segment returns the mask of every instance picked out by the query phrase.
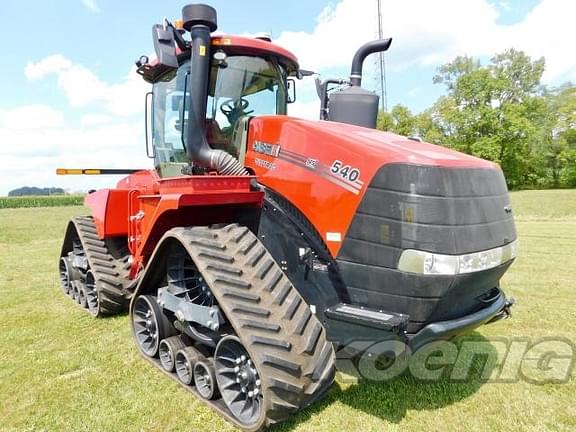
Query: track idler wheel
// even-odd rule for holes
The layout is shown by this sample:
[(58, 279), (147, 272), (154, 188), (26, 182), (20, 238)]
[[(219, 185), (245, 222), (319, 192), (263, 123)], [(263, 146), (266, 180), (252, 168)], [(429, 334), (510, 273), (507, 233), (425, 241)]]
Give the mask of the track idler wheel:
[(216, 380), (224, 401), (229, 409), (239, 421), (245, 424), (253, 424), (261, 417), (263, 404), (263, 395), (261, 391), (261, 381), (256, 368), (238, 337), (234, 336), (227, 336), (219, 342), (215, 352)]
[(193, 369), (194, 383), (198, 392), (204, 399), (210, 400), (219, 396), (213, 363), (211, 360), (203, 359), (196, 362)]
[(132, 316), (132, 324), (137, 343), (144, 354), (150, 357), (156, 357), (159, 349), (160, 341), (168, 336), (172, 335), (174, 331), (170, 323), (162, 312), (156, 301), (156, 297), (148, 295), (140, 296), (136, 299)]
[(175, 368), (176, 354), (180, 349), (185, 348), (185, 345), (182, 340), (180, 336), (173, 336), (168, 338), (161, 341), (159, 347), (159, 356), (161, 364), (164, 370), (168, 372), (174, 372)]

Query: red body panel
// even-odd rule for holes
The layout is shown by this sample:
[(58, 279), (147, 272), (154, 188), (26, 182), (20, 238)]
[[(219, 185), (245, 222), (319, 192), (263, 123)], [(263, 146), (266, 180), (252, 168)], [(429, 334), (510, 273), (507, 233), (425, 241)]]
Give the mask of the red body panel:
[[(337, 255), (352, 219), (369, 183), (379, 168), (386, 164), (397, 163), (454, 167), (481, 167), (499, 169), (495, 164), (439, 146), (407, 139), (398, 135), (351, 125), (324, 121), (310, 121), (283, 116), (263, 116), (251, 119), (245, 164), (253, 169), (261, 183), (285, 197), (307, 217), (324, 239), (333, 256)], [(335, 161), (340, 161), (342, 165), (358, 170), (359, 176), (353, 183), (330, 171)]]
[(161, 179), (154, 170), (137, 172), (121, 180), (115, 189), (103, 189), (88, 195), (84, 203), (91, 208), (99, 236), (102, 238), (128, 235), (128, 246), (134, 258), (131, 275), (134, 277), (152, 253), (157, 242), (167, 230), (177, 226), (206, 225), (230, 221), (238, 207), (261, 207), (264, 193), (251, 190), (250, 183), (253, 177), (210, 176), (191, 176)]
[[(128, 190), (122, 189), (104, 189), (93, 192), (85, 197), (85, 205), (91, 208), (98, 234), (102, 238), (112, 236), (124, 236), (128, 234), (128, 227), (125, 222), (128, 218)], [(115, 217), (106, 217), (112, 213)]]

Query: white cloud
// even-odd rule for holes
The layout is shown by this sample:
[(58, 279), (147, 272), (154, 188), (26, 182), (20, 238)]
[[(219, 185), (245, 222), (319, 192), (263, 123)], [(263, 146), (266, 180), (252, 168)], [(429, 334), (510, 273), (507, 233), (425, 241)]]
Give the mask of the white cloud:
[[(33, 131), (38, 130), (48, 130), (61, 127), (64, 123), (64, 117), (62, 113), (46, 105), (38, 104), (18, 107), (11, 110), (0, 110), (0, 134), (2, 130), (18, 132), (25, 130)], [(11, 141), (0, 141), (5, 144)]]
[(93, 12), (96, 13), (100, 12), (100, 10), (96, 2), (96, 0), (81, 0), (83, 5)]
[[(561, 78), (576, 79), (576, 67), (569, 53), (576, 36), (576, 27), (572, 22), (576, 12), (576, 2), (544, 0), (539, 4), (520, 22), (514, 25), (502, 25), (497, 23), (499, 9), (485, 0), (439, 0), (433, 1), (405, 0), (401, 2), (386, 2), (383, 15), (384, 35), (393, 37), (394, 41), (387, 55), (387, 65), (396, 70), (403, 70), (409, 67), (435, 66), (451, 60), (457, 55), (490, 56), (511, 47), (522, 49), (534, 58), (545, 56), (547, 64), (544, 80), (549, 81)], [(375, 38), (377, 25), (376, 6), (374, 0), (343, 0), (336, 5), (325, 8), (312, 32), (282, 32), (276, 42), (298, 54), (302, 67), (322, 72), (350, 65), (353, 54), (360, 45)]]
[(110, 123), (113, 119), (111, 116), (102, 114), (87, 114), (82, 116), (79, 123), (83, 126), (90, 126), (99, 125), (107, 123)]
[(106, 110), (115, 115), (126, 116), (141, 112), (144, 104), (143, 96), (149, 87), (135, 71), (133, 67), (120, 83), (111, 85), (103, 81), (99, 77), (86, 67), (74, 63), (60, 54), (56, 54), (45, 58), (37, 62), (29, 62), (25, 68), (25, 75), (31, 81), (43, 79), (50, 75), (57, 75), (57, 86), (63, 90), (71, 107), (84, 107), (94, 104), (103, 104)]
[[(26, 66), (24, 74), (31, 81), (43, 80), (52, 75), (56, 75), (58, 88), (62, 90), (70, 106), (74, 108), (74, 117), (47, 105), (39, 104), (18, 107), (0, 112), (0, 195), (6, 194), (12, 189), (23, 186), (56, 186), (72, 190), (84, 190), (102, 187), (113, 187), (119, 177), (73, 176), (55, 176), (55, 168), (150, 168), (152, 164), (145, 156), (144, 141), (144, 123), (141, 117), (144, 105), (144, 94), (150, 87), (134, 72), (117, 83), (106, 83), (87, 68), (59, 55), (53, 55)], [(90, 108), (92, 112), (82, 113), (84, 108)]]
[[(72, 190), (82, 190), (113, 185), (117, 178), (85, 176), (55, 176), (56, 168), (151, 168), (151, 163), (144, 154), (144, 132), (142, 122), (135, 121), (88, 126), (75, 125), (64, 128), (62, 122), (48, 123), (27, 128), (19, 127), (26, 123), (29, 113), (37, 109), (32, 107), (21, 107), (1, 115), (0, 132), (0, 195), (6, 194), (12, 189), (23, 186), (56, 186)], [(6, 127), (5, 119), (15, 120), (16, 127)], [(58, 115), (63, 119), (62, 113), (54, 112)]]

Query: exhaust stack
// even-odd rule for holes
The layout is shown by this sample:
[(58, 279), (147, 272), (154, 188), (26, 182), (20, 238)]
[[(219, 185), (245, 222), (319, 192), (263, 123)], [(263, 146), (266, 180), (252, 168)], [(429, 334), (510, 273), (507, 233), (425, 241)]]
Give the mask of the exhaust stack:
[(219, 173), (225, 175), (245, 175), (249, 174), (236, 158), (222, 150), (215, 150), (210, 147), (206, 138), (206, 109), (210, 68), (210, 52), (211, 38), (210, 34), (217, 29), (217, 17), (216, 10), (208, 5), (200, 4), (191, 4), (182, 8), (183, 28), (191, 33), (191, 52), (189, 90), (189, 114), (186, 131), (187, 140), (186, 147), (187, 154), (190, 160), (208, 168), (214, 169)]
[(336, 92), (331, 95), (328, 106), (328, 120), (357, 125), (369, 128), (376, 128), (379, 102), (379, 96), (373, 92), (361, 88), (363, 63), (366, 57), (370, 54), (387, 50), (393, 39), (383, 39), (369, 42), (361, 46), (354, 55), (352, 63), (350, 79), (350, 87), (342, 91)]

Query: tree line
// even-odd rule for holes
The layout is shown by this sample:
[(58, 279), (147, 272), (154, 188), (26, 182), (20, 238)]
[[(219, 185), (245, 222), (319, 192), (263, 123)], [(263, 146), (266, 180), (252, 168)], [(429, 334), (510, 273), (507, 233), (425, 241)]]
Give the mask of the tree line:
[(37, 196), (60, 195), (64, 195), (65, 191), (61, 188), (52, 187), (44, 188), (32, 187), (26, 186), (20, 188), (9, 191), (8, 195), (9, 197), (30, 196)]
[(462, 56), (440, 67), (433, 81), (446, 87), (447, 93), (439, 98), (431, 107), (418, 114), (412, 114), (408, 108), (402, 105), (395, 105), (390, 112), (381, 112), (378, 119), (378, 128), (407, 136), (418, 136), (428, 142), (441, 145), (499, 163), (505, 174), (510, 189), (576, 187), (576, 87), (569, 83), (556, 87), (550, 87), (540, 84), (545, 65), (544, 58), (533, 60), (522, 51), (510, 49), (493, 57), (486, 66), (472, 57)]

